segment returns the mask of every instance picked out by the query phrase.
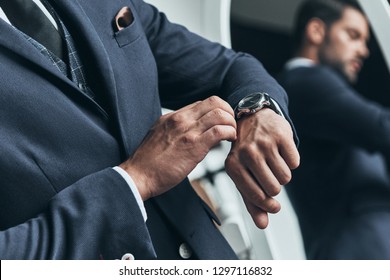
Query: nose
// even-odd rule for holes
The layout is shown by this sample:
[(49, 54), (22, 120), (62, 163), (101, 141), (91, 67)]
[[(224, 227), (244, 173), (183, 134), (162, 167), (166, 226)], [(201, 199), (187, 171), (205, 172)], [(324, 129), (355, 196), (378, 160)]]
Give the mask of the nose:
[(367, 46), (367, 43), (366, 42), (362, 42), (359, 46), (358, 49), (358, 53), (360, 57), (364, 58), (368, 58), (370, 54), (370, 52)]

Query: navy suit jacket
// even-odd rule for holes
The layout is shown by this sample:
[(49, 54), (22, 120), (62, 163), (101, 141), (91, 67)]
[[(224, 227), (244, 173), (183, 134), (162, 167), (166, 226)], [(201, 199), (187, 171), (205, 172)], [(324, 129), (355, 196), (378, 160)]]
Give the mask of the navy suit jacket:
[[(244, 96), (255, 91), (266, 91), (280, 104), (286, 115), (287, 98), (285, 92), (266, 72), (260, 63), (248, 55), (227, 50), (218, 44), (207, 41), (170, 22), (153, 7), (139, 0), (84, 1), (72, 0), (49, 0), (52, 5), (74, 38), (78, 52), (86, 69), (88, 82), (97, 97), (96, 102), (83, 94), (76, 85), (61, 73), (18, 32), (0, 19), (0, 255), (0, 259), (115, 259), (132, 252), (136, 259), (179, 258), (178, 245), (185, 241), (194, 251), (193, 258), (210, 259), (236, 258), (234, 253), (214, 225), (214, 215), (193, 191), (187, 179), (167, 193), (145, 202), (149, 220), (145, 224), (132, 192), (121, 176), (110, 168), (125, 160), (135, 151), (161, 113), (161, 106), (174, 109), (215, 94), (225, 98), (233, 106)], [(120, 9), (128, 6), (135, 17), (130, 26), (118, 32), (113, 29), (113, 19)]]
[(390, 212), (390, 179), (385, 161), (390, 158), (390, 110), (359, 95), (337, 72), (325, 66), (313, 66), (296, 68), (282, 72), (279, 81), (288, 93), (290, 102), (290, 113), (300, 138), (301, 166), (293, 172), (293, 178), (287, 190), (298, 216), (308, 258), (342, 258), (353, 259), (390, 258), (390, 243), (388, 237), (390, 233), (389, 218), (374, 219), (367, 213)]

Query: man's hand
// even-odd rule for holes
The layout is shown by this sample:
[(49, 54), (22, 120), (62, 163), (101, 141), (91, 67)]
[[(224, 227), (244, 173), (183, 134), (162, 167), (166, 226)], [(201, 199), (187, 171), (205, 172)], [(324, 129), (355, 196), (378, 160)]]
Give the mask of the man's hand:
[(280, 204), (272, 197), (277, 195), (281, 190), (281, 185), (288, 183), (291, 179), (291, 169), (297, 168), (299, 164), (299, 155), (293, 139), (293, 134), (290, 124), (283, 118), (270, 109), (266, 108), (261, 110), (253, 115), (247, 116), (238, 121), (237, 136), (237, 140), (233, 143), (232, 148), (225, 163), (227, 172), (236, 185), (242, 196), (248, 211), (251, 215), (256, 225), (260, 228), (265, 228), (268, 224), (268, 213), (277, 213), (280, 209)]
[(214, 96), (203, 101), (192, 104), (172, 113), (167, 114), (161, 117), (150, 131), (140, 146), (132, 156), (125, 162), (119, 166), (127, 171), (134, 181), (144, 201), (151, 197), (164, 193), (182, 181), (196, 166), (206, 155), (212, 147), (223, 140), (234, 141), (236, 138), (236, 122), (234, 118), (234, 113), (230, 105), (218, 97)]

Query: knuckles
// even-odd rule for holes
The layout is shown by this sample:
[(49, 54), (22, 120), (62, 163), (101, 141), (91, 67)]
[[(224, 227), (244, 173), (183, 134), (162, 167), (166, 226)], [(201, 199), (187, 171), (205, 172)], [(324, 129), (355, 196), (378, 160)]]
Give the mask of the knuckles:
[(284, 185), (290, 182), (292, 178), (292, 175), (290, 171), (289, 173), (285, 173), (281, 175), (279, 179), (279, 183), (282, 185)]
[(221, 102), (225, 102), (220, 97), (213, 95), (215, 96), (212, 96), (206, 99), (204, 102), (206, 102), (211, 106), (214, 108), (219, 106), (217, 105), (221, 103)]
[(263, 191), (259, 191), (257, 192), (253, 192), (248, 194), (248, 195), (250, 199), (255, 205), (259, 206), (264, 205), (267, 199), (267, 197)]
[(253, 205), (264, 210), (265, 211), (271, 213), (276, 213), (280, 211), (280, 204), (273, 198), (269, 197), (264, 194), (256, 194), (250, 198), (250, 201), (252, 201)]
[(209, 112), (211, 118), (221, 120), (219, 119), (224, 119), (225, 117), (226, 112), (219, 108), (216, 108)]
[(273, 186), (268, 189), (267, 192), (270, 197), (273, 197), (278, 195), (279, 194), (281, 190), (281, 186), (279, 185), (275, 186)]
[(259, 152), (258, 148), (256, 143), (252, 142), (246, 145), (241, 147), (240, 150), (240, 157), (243, 159), (248, 158), (252, 158), (253, 156), (258, 154)]
[(223, 128), (219, 126), (215, 126), (211, 128), (211, 134), (212, 134), (214, 139), (217, 140), (222, 140), (224, 138), (225, 134)]
[(174, 128), (180, 127), (185, 121), (185, 117), (181, 114), (179, 113), (175, 113), (171, 115), (170, 116), (167, 120), (167, 123), (169, 127)]
[(184, 134), (181, 138), (183, 144), (187, 145), (191, 145), (191, 146), (196, 144), (197, 142), (197, 136), (195, 134), (191, 133), (186, 133), (188, 134)]
[(292, 161), (290, 165), (290, 168), (293, 170), (299, 167), (300, 163), (300, 157), (298, 153), (295, 158)]
[(265, 136), (260, 139), (259, 140), (257, 145), (259, 146), (261, 150), (267, 151), (273, 149), (276, 145), (275, 141), (274, 141), (270, 138)]

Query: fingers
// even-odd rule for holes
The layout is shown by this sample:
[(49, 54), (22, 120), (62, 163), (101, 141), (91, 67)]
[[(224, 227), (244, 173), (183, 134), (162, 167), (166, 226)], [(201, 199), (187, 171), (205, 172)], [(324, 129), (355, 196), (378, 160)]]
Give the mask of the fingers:
[(277, 213), (281, 207), (279, 203), (273, 197), (279, 194), (281, 190), (281, 186), (287, 184), (291, 179), (291, 170), (299, 166), (299, 155), (293, 139), (293, 135), (290, 124), (283, 118), (271, 110), (264, 109), (239, 121), (237, 132), (237, 139), (232, 146), (232, 149), (225, 163), (226, 170), (238, 188), (256, 225), (261, 228), (267, 227), (268, 221), (268, 217), (267, 213)]
[(183, 108), (178, 111), (184, 110), (188, 110), (188, 113), (194, 117), (197, 120), (215, 109), (219, 109), (227, 113), (234, 118), (234, 112), (230, 105), (227, 102), (220, 98), (216, 96), (212, 96), (200, 102), (197, 102), (188, 106)]
[(227, 102), (220, 98), (216, 96), (211, 96), (199, 104), (195, 107), (194, 106), (194, 110), (198, 110), (199, 115), (201, 116), (207, 113), (213, 109), (216, 108), (222, 109), (224, 111), (228, 113), (234, 118), (234, 112), (232, 108)]
[(226, 159), (226, 171), (236, 185), (242, 196), (246, 205), (248, 211), (257, 227), (263, 229), (267, 227), (268, 223), (268, 213), (276, 213), (280, 211), (281, 207), (280, 203), (272, 197), (278, 194), (281, 189), (281, 185), (277, 178), (279, 175), (275, 175), (267, 163), (267, 161), (258, 156), (256, 161), (251, 157), (246, 157), (242, 154), (242, 160), (238, 160), (238, 156), (233, 153)]
[(247, 168), (254, 178), (257, 184), (262, 187), (262, 188), (268, 196), (275, 196), (280, 193), (281, 188), (278, 176), (274, 171), (268, 164), (266, 157), (266, 154), (259, 152), (260, 150), (255, 143), (245, 148), (239, 155), (240, 161), (244, 166), (247, 166)]
[(281, 154), (277, 152), (277, 153), (274, 154), (274, 156), (267, 159), (267, 164), (274, 175), (275, 177), (278, 181), (280, 185), (284, 185), (291, 181), (292, 175), (291, 170), (292, 168), (287, 164), (285, 160), (281, 155)]
[[(177, 112), (182, 112), (190, 110), (194, 107), (198, 105), (198, 104), (202, 102), (203, 101), (197, 101), (193, 103), (181, 108), (176, 111)], [(171, 112), (174, 113), (176, 112)]]
[(299, 154), (293, 139), (293, 135), (290, 124), (283, 118), (275, 114), (268, 116), (274, 119), (268, 119), (268, 125), (263, 119), (264, 129), (261, 137), (254, 139), (255, 144), (252, 144), (251, 151), (247, 152), (247, 148), (243, 147), (244, 151), (241, 154), (247, 153), (246, 157), (251, 171), (255, 174), (261, 174), (255, 177), (270, 196), (276, 196), (280, 191), (280, 185), (285, 185), (292, 179), (291, 170), (297, 168), (299, 165)]
[(265, 229), (268, 225), (269, 221), (268, 214), (267, 212), (257, 207), (252, 204), (247, 202), (244, 200), (246, 207), (254, 222), (257, 227), (261, 229)]
[(223, 140), (232, 141), (236, 141), (236, 122), (233, 116), (227, 112), (219, 108), (216, 108), (203, 115), (197, 122), (198, 128), (201, 134), (200, 137), (200, 141), (205, 143), (206, 145), (210, 147), (214, 146), (218, 143)]
[(233, 116), (228, 112), (220, 108), (215, 108), (210, 110), (210, 111), (206, 113), (197, 120), (199, 125), (200, 125), (204, 128), (204, 132), (217, 123), (217, 124), (222, 125), (227, 125), (232, 126), (235, 130), (237, 126), (234, 116)]
[[(300, 161), (300, 157), (296, 146), (293, 137), (293, 133), (290, 125), (286, 119), (279, 117), (281, 116), (276, 116), (279, 120), (279, 122), (275, 128), (275, 132), (273, 136), (278, 147), (278, 153), (281, 157), (282, 161), (286, 163), (289, 169), (296, 169), (299, 165)], [(277, 153), (274, 154), (277, 155)]]
[(180, 125), (185, 126), (184, 131), (187, 131), (195, 137), (189, 137), (192, 138), (196, 138), (199, 143), (205, 145), (210, 148), (223, 140), (234, 141), (236, 138), (236, 129), (237, 125), (234, 116), (233, 110), (228, 103), (218, 97), (214, 96), (203, 101), (194, 103), (183, 108), (175, 112), (171, 116), (167, 116), (171, 118), (171, 127)]
[(200, 143), (204, 143), (207, 147), (213, 147), (219, 143), (219, 142), (224, 140), (231, 141), (235, 141), (236, 139), (236, 130), (233, 126), (223, 125), (215, 125), (200, 135), (199, 139)]
[(245, 166), (247, 170), (252, 176), (259, 189), (261, 187), (267, 196), (272, 197), (278, 195), (281, 190), (281, 185), (287, 184), (291, 179), (291, 173), (290, 169), (283, 158), (279, 153), (278, 146), (276, 145), (271, 145), (266, 150), (263, 145), (259, 145), (254, 142), (244, 146), (237, 152), (235, 152), (233, 157), (239, 158), (234, 160), (231, 163), (236, 166), (235, 168), (240, 165)]
[(265, 152), (261, 153), (262, 149), (256, 146), (250, 151), (246, 150), (240, 154), (240, 160), (245, 162), (247, 166), (249, 166), (251, 173), (256, 175), (254, 176), (258, 182), (264, 189), (269, 196), (274, 196), (278, 195), (281, 189), (281, 185), (285, 185), (290, 181), (292, 177), (290, 168), (284, 159), (279, 152), (276, 146), (272, 149), (271, 149), (267, 155)]
[(293, 140), (292, 141), (292, 138), (288, 139), (284, 139), (284, 140), (280, 147), (280, 154), (282, 157), (285, 163), (287, 164), (290, 169), (295, 169), (299, 166), (300, 162), (300, 156)]
[(228, 157), (226, 165), (226, 170), (229, 176), (230, 176), (243, 197), (246, 200), (258, 208), (264, 211), (272, 213), (276, 213), (280, 210), (280, 206), (279, 202), (272, 198), (265, 192), (263, 188), (249, 171), (243, 168), (241, 164), (231, 163), (231, 162), (235, 161), (233, 157)]

